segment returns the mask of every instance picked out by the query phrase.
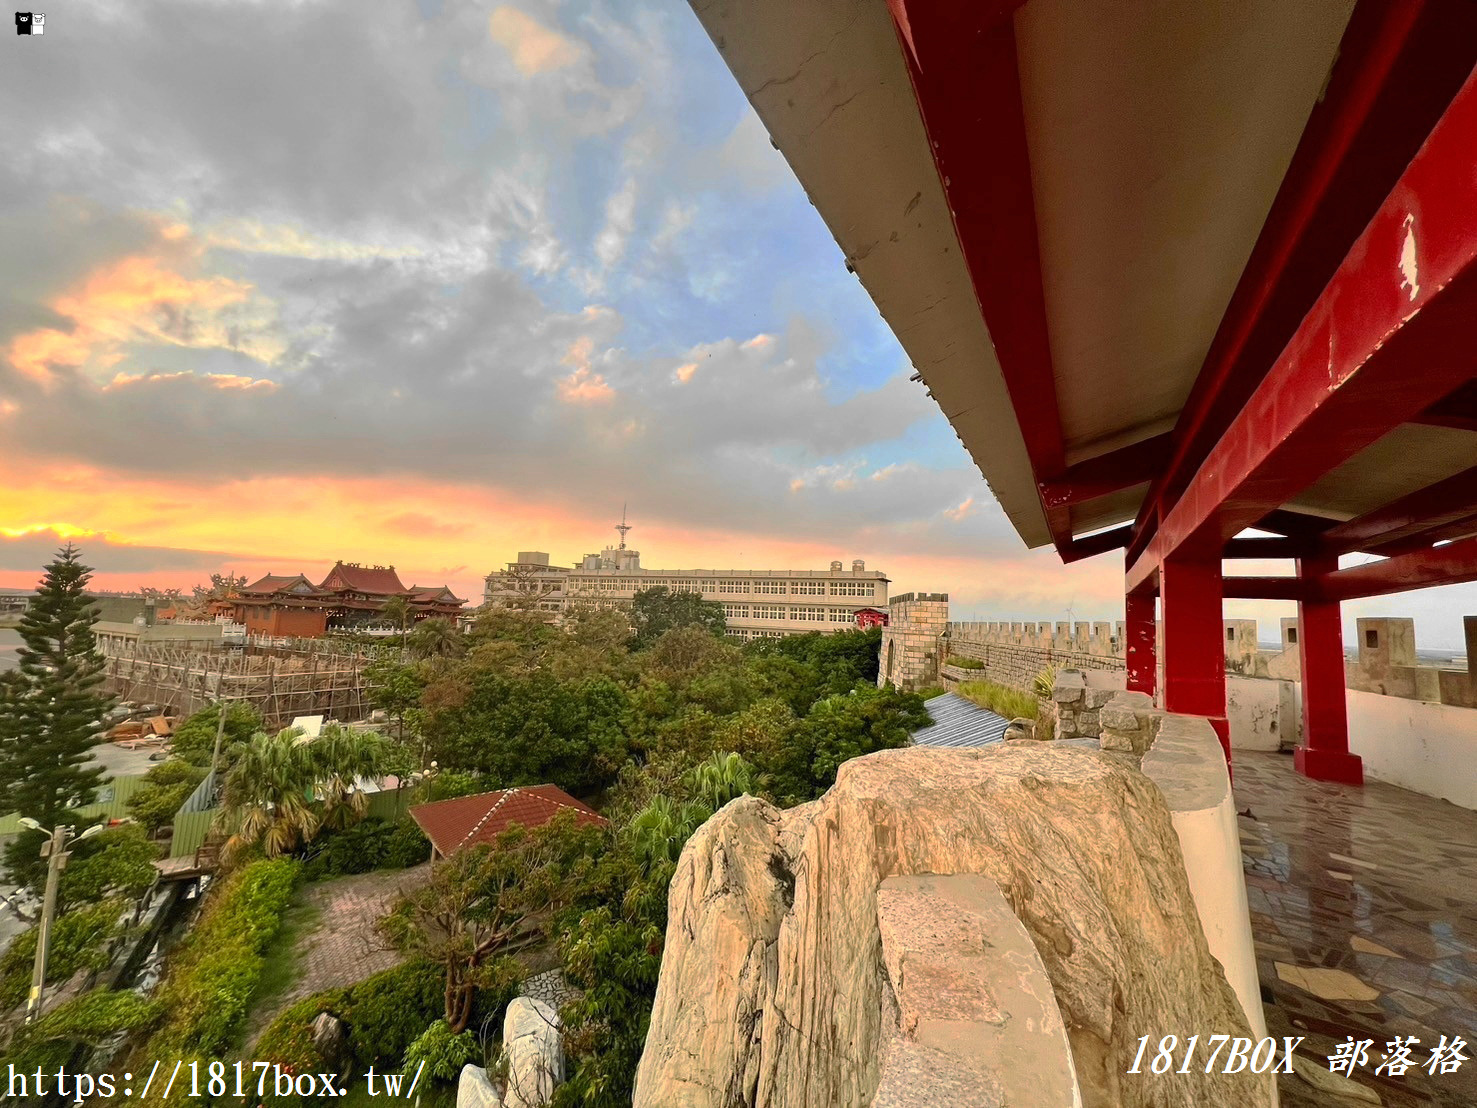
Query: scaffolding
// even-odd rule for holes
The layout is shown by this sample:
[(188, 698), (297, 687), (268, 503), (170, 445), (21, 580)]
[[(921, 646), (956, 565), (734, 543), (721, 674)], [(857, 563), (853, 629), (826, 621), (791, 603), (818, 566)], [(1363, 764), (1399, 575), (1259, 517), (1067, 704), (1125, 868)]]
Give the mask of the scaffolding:
[(106, 688), (121, 700), (139, 704), (156, 704), (183, 717), (223, 700), (249, 703), (262, 717), (266, 727), (286, 727), (294, 717), (320, 714), (349, 721), (365, 719), (369, 709), (367, 669), (375, 656), (360, 645), (321, 640), (290, 640), (289, 645), (272, 645), (256, 642), (240, 647), (196, 643), (179, 645), (130, 643), (105, 657)]

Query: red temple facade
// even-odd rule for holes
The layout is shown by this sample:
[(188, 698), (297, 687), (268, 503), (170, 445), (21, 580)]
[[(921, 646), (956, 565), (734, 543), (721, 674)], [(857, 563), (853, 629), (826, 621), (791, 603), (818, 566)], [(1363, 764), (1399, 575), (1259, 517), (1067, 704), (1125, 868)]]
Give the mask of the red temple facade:
[(302, 574), (287, 576), (270, 574), (240, 589), (231, 600), (236, 620), (245, 625), (248, 635), (309, 638), (321, 637), (331, 630), (356, 628), (381, 623), (386, 604), (395, 597), (406, 600), (414, 621), (432, 617), (457, 618), (466, 602), (445, 586), (404, 586), (393, 566), (367, 566), (339, 561), (318, 585)]

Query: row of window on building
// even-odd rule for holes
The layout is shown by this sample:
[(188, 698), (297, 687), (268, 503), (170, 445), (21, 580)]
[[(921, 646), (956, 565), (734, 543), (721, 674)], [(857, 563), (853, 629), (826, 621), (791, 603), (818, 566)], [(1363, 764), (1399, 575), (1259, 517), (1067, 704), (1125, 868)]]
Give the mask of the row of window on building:
[(876, 597), (877, 583), (871, 581), (779, 580), (667, 580), (659, 578), (639, 579), (626, 578), (606, 579), (591, 579), (575, 577), (570, 580), (568, 591), (575, 594), (583, 592), (626, 592), (663, 585), (675, 591), (709, 594), (741, 594), (806, 595), (844, 597)]
[(726, 619), (767, 619), (803, 622), (825, 622), (833, 624), (852, 624), (855, 620), (855, 615), (851, 608), (773, 605), (755, 605), (724, 603)]

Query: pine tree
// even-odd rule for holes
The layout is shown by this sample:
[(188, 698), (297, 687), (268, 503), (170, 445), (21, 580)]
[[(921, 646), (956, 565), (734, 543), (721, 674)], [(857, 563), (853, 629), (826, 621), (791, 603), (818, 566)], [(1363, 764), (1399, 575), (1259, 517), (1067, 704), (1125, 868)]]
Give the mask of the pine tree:
[(20, 667), (0, 692), (0, 780), (14, 809), (41, 822), (44, 827), (53, 827), (67, 807), (91, 803), (105, 774), (101, 767), (90, 764), (90, 753), (112, 699), (101, 691), (104, 667), (90, 628), (97, 614), (84, 590), (93, 570), (81, 563), (78, 550), (69, 542), (46, 568), (38, 595), (22, 618), (19, 631), (25, 645), (19, 650)]

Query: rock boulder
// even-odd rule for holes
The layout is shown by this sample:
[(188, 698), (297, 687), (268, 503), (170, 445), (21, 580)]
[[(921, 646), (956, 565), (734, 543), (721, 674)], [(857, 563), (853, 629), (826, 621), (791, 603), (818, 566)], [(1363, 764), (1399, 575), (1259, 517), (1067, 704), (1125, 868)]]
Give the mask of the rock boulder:
[(564, 1081), (564, 1058), (561, 1039), (561, 1025), (556, 1011), (546, 1002), (523, 995), (510, 1002), (505, 1016), (503, 1046), (507, 1062), (507, 1086), (503, 1095), (506, 1108), (542, 1108), (551, 1100), (556, 1086)]
[(1208, 948), (1194, 908), (1170, 814), (1156, 785), (1122, 759), (1053, 743), (1011, 742), (980, 750), (894, 749), (847, 762), (825, 798), (785, 812), (750, 796), (731, 802), (695, 834), (684, 851), (668, 895), (670, 916), (660, 983), (636, 1087), (635, 1108), (801, 1108), (869, 1104), (879, 1087), (882, 1047), (897, 1037), (900, 1006), (889, 980), (878, 921), (878, 889), (885, 878), (976, 873), (992, 880), (1036, 947), (1062, 1016), (1084, 1105), (1106, 1108), (1264, 1108), (1272, 1103), (1271, 1079), (1244, 1074), (1127, 1075), (1141, 1036), (1249, 1035), (1244, 1014)]

